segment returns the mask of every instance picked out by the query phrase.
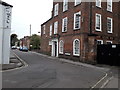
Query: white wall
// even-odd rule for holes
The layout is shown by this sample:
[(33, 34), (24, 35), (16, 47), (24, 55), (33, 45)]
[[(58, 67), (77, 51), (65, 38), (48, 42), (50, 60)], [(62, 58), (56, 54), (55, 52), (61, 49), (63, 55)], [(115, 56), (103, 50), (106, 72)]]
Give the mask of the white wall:
[[(6, 16), (10, 13), (8, 12), (11, 12), (11, 7), (0, 5), (0, 13), (1, 11), (0, 16), (0, 64), (9, 64), (10, 52), (10, 39), (11, 25), (11, 16), (9, 16), (10, 21), (9, 19), (8, 21), (8, 16)], [(9, 23), (6, 22), (9, 21)]]
[[(3, 43), (2, 45), (3, 35), (3, 13), (0, 13), (0, 65), (2, 62), (2, 47)], [(3, 10), (2, 11), (3, 7), (0, 3), (0, 12), (4, 11)]]

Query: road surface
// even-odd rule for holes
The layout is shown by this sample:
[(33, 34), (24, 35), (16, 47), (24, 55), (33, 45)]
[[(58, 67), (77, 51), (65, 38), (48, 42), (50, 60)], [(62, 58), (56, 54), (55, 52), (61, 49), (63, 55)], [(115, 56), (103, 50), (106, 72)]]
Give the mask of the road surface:
[(94, 86), (99, 80), (105, 76), (105, 74), (102, 70), (98, 68), (94, 68), (82, 66), (75, 65), (67, 63), (62, 62), (58, 60), (56, 59), (58, 58), (49, 58), (46, 56), (40, 55), (30, 52), (23, 52), (16, 50), (13, 52), (16, 53), (21, 59), (25, 61), (28, 65), (27, 67), (15, 70), (4, 72), (3, 73), (3, 88), (90, 88)]

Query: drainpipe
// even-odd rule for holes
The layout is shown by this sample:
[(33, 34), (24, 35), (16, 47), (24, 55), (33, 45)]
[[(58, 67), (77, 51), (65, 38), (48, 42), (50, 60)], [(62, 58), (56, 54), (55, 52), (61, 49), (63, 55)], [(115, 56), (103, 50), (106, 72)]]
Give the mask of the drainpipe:
[(96, 63), (96, 55), (97, 49), (95, 36), (96, 38), (97, 34), (92, 33), (92, 24), (93, 26), (92, 19), (92, 15), (93, 17), (92, 12), (92, 2), (89, 2), (89, 31), (88, 36), (92, 39), (94, 39), (94, 43), (91, 44), (89, 48), (91, 51), (93, 48), (93, 52), (88, 52), (90, 53), (94, 53), (94, 57), (92, 58), (91, 56), (90, 59), (95, 61), (92, 62), (95, 63)]
[(92, 35), (92, 2), (89, 2), (89, 10), (90, 8), (89, 13), (89, 35)]

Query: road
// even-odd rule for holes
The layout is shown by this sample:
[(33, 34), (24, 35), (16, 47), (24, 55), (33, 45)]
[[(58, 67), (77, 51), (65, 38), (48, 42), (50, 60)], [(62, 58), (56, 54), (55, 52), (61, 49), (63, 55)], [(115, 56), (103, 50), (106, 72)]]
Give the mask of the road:
[(102, 70), (98, 68), (94, 68), (82, 66), (75, 65), (67, 63), (64, 63), (58, 60), (56, 59), (58, 58), (49, 58), (46, 56), (40, 55), (30, 52), (23, 52), (16, 50), (13, 52), (16, 53), (21, 59), (25, 61), (28, 65), (27, 67), (11, 71), (3, 72), (3, 88), (90, 88), (96, 84), (99, 80), (105, 76), (105, 74)]

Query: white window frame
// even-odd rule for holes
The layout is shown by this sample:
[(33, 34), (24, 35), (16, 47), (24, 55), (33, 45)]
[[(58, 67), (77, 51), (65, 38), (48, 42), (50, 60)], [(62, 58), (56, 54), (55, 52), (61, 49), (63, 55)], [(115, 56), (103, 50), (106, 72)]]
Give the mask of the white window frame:
[(52, 23), (50, 26), (50, 36), (52, 36)]
[(103, 44), (103, 40), (97, 40), (97, 42), (100, 41), (102, 43), (99, 45)]
[[(101, 14), (96, 13), (95, 19), (96, 17), (95, 21), (96, 19), (95, 23), (95, 27), (96, 31), (102, 31), (102, 25)], [(100, 24), (100, 29), (97, 29), (97, 22), (98, 22), (97, 18), (98, 20), (97, 15), (101, 16), (100, 17), (100, 22), (99, 20)]]
[[(109, 17), (107, 17), (107, 32), (109, 33), (113, 33), (113, 19)], [(108, 27), (108, 19), (111, 20), (111, 30), (109, 32)]]
[[(63, 17), (62, 24), (62, 32), (67, 32), (67, 30), (68, 18), (66, 16), (64, 19)], [(64, 26), (65, 28), (65, 23), (66, 23), (66, 30), (65, 30)], [(65, 22), (65, 21), (66, 21), (66, 22)]]
[[(75, 39), (73, 42), (73, 55), (76, 56), (80, 56), (80, 40), (78, 39)], [(77, 55), (75, 52), (75, 41), (77, 40), (79, 43), (79, 47), (78, 51), (79, 51)]]
[(106, 41), (106, 43), (111, 43), (112, 44), (114, 42), (110, 41)]
[(59, 43), (59, 54), (63, 54), (64, 52), (64, 43), (62, 39)]
[(113, 12), (112, 11), (112, 5), (113, 7), (112, 3), (113, 4), (112, 1), (113, 0), (107, 0), (107, 11)]
[(54, 16), (57, 16), (58, 14), (59, 8), (59, 4), (57, 4), (59, 3), (55, 4), (54, 9)]
[(54, 34), (57, 34), (58, 32), (58, 21), (54, 22)]
[[(80, 11), (76, 13), (74, 13), (74, 30), (79, 29), (81, 28), (81, 11)], [(79, 18), (79, 27), (77, 29), (75, 25), (76, 25), (76, 15), (79, 14), (80, 15)]]
[(101, 0), (96, 0), (96, 6), (101, 8)]
[(79, 5), (81, 2), (81, 0), (75, 0), (74, 6)]
[(63, 12), (67, 11), (68, 9), (68, 0), (63, 0)]
[(43, 25), (43, 34), (47, 33), (45, 31), (46, 27), (47, 26)]

